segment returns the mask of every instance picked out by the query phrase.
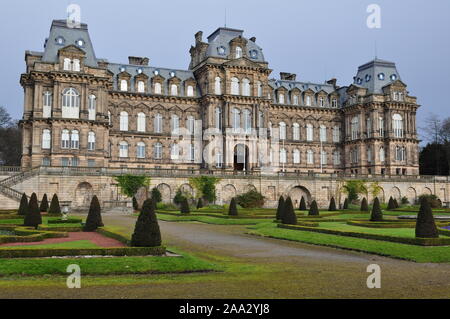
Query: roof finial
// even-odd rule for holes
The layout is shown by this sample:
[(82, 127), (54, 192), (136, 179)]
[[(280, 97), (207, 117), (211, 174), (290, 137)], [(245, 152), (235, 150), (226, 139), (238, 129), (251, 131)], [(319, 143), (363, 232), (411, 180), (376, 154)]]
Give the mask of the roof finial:
[(227, 9), (225, 6), (225, 15), (224, 19), (225, 17), (224, 25), (225, 29), (227, 26)]
[(375, 39), (375, 49), (374, 47), (375, 51), (375, 59), (377, 59), (377, 42)]

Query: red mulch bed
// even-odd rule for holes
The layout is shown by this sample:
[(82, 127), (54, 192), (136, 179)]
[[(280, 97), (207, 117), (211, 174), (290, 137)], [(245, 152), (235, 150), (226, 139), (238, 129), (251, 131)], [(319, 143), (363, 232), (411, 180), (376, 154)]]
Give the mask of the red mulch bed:
[(69, 232), (68, 237), (62, 238), (52, 238), (46, 239), (42, 241), (36, 242), (20, 243), (22, 242), (14, 243), (10, 243), (0, 244), (0, 247), (5, 246), (24, 246), (35, 245), (52, 244), (68, 242), (83, 240), (88, 240), (102, 248), (117, 247), (127, 247), (126, 245), (114, 239), (109, 238), (95, 232)]

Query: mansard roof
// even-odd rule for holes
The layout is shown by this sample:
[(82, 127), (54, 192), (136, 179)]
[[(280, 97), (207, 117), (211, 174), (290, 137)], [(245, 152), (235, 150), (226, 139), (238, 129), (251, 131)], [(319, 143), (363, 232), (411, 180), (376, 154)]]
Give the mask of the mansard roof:
[(376, 58), (371, 61), (360, 66), (356, 75), (354, 78), (353, 84), (366, 88), (367, 88), (369, 93), (382, 94), (382, 88), (387, 85), (401, 78), (397, 70), (394, 62), (392, 62)]
[(319, 84), (317, 83), (305, 82), (297, 81), (283, 80), (271, 79), (268, 84), (275, 90), (283, 86), (286, 90), (290, 91), (295, 88), (296, 88), (303, 92), (309, 89), (316, 93), (323, 91), (328, 94), (335, 92), (334, 86), (326, 83)]

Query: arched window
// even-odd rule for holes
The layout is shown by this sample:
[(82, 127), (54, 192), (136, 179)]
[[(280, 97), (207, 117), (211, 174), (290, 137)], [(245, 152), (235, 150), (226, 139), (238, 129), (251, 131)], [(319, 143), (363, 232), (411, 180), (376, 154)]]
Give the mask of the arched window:
[(138, 93), (145, 93), (145, 85), (144, 81), (138, 81)]
[(140, 112), (137, 117), (137, 131), (140, 132), (145, 132), (146, 130), (146, 115), (144, 113)]
[(189, 97), (193, 97), (194, 95), (194, 90), (193, 86), (189, 85), (187, 88), (187, 96)]
[(299, 99), (298, 95), (294, 94), (296, 95), (293, 95), (293, 103), (294, 105), (298, 105), (299, 103)]
[(311, 96), (307, 95), (306, 98), (305, 102), (306, 106), (311, 106)]
[(128, 131), (128, 113), (124, 111), (123, 110), (120, 114), (120, 131)]
[(79, 131), (77, 130), (72, 130), (71, 135), (71, 149), (79, 149)]
[(380, 162), (384, 162), (385, 160), (385, 152), (384, 147), (380, 147), (379, 152), (379, 156)]
[(236, 133), (240, 128), (240, 112), (239, 110), (235, 108), (232, 112), (233, 114), (233, 128)]
[(334, 165), (340, 165), (341, 162), (340, 153), (337, 149), (336, 151), (334, 151), (333, 155), (333, 159)]
[(293, 140), (297, 140), (296, 141), (300, 140), (300, 127), (298, 123), (294, 123), (293, 126)]
[(246, 108), (243, 112), (244, 118), (244, 129), (245, 133), (250, 134), (252, 130), (252, 118), (251, 111), (247, 109)]
[(53, 100), (53, 97), (51, 92), (45, 91), (43, 97), (43, 117), (46, 118), (50, 118), (51, 116)]
[(279, 93), (278, 96), (278, 101), (280, 104), (284, 104), (285, 102), (285, 97), (283, 93)]
[(154, 118), (154, 133), (162, 133), (162, 115), (160, 114), (156, 114)]
[(406, 148), (401, 146), (396, 146), (396, 160), (399, 161), (405, 161), (406, 159)]
[(108, 111), (108, 124), (111, 125), (112, 123), (112, 115), (110, 111)]
[(195, 162), (195, 148), (194, 144), (190, 144), (189, 147), (189, 160), (193, 162), (194, 160)]
[(142, 159), (146, 157), (146, 144), (143, 142), (138, 142), (137, 145), (137, 155), (136, 153), (137, 158), (138, 158)]
[(354, 116), (351, 121), (351, 134), (352, 140), (355, 140), (359, 138), (359, 118), (358, 116)]
[(366, 129), (367, 137), (369, 138), (371, 137), (372, 129), (372, 121), (370, 117), (368, 116), (366, 119)]
[(171, 159), (174, 160), (178, 160), (179, 158), (180, 152), (179, 145), (175, 143), (173, 145), (172, 143), (171, 150)]
[(280, 148), (280, 163), (285, 164), (287, 163), (287, 153), (286, 149), (282, 148), (281, 150)]
[(383, 117), (379, 117), (379, 133), (380, 137), (384, 137), (384, 119)]
[(75, 60), (74, 58), (72, 67), (73, 71), (78, 72), (80, 71), (80, 60), (76, 59)]
[(307, 164), (314, 164), (314, 154), (312, 150), (308, 150), (307, 153)]
[(250, 96), (251, 94), (250, 85), (250, 81), (246, 78), (242, 80), (242, 95), (245, 96)]
[(313, 137), (314, 133), (313, 126), (312, 124), (307, 124), (306, 127), (306, 140), (310, 142), (311, 141), (313, 141)]
[(223, 164), (223, 156), (220, 150), (216, 150), (215, 159), (216, 157), (216, 167), (218, 168), (222, 168)]
[(234, 95), (239, 95), (239, 82), (238, 78), (234, 77), (231, 80), (231, 94)]
[(61, 148), (66, 149), (68, 149), (70, 146), (70, 135), (69, 130), (65, 129), (61, 131)]
[(63, 91), (62, 108), (62, 117), (65, 118), (74, 118), (79, 119), (80, 97), (78, 91), (73, 88), (68, 88)]
[(327, 165), (327, 153), (325, 151), (321, 151), (321, 164), (323, 165)]
[(192, 116), (188, 116), (187, 119), (187, 128), (190, 135), (194, 135), (195, 131), (195, 118)]
[(89, 97), (88, 110), (89, 114), (88, 115), (89, 120), (95, 120), (96, 118), (96, 96), (94, 95), (90, 95)]
[(321, 97), (319, 99), (319, 105), (320, 107), (324, 107), (325, 105), (324, 99), (325, 98)]
[(367, 162), (370, 163), (372, 162), (372, 150), (370, 146), (367, 148)]
[(300, 164), (300, 151), (297, 149), (296, 148), (293, 152), (293, 163), (296, 164)]
[(51, 131), (48, 129), (44, 129), (42, 135), (42, 149), (50, 149), (51, 147)]
[(222, 112), (220, 107), (216, 107), (215, 110), (215, 125), (216, 129), (222, 130)]
[(171, 130), (172, 134), (179, 134), (179, 126), (180, 128), (179, 121), (179, 116), (177, 115), (172, 115), (171, 122)]
[(335, 143), (339, 143), (340, 141), (340, 127), (338, 126), (334, 126), (333, 129), (333, 142)]
[(162, 147), (163, 149), (161, 142), (160, 144), (159, 142), (155, 144), (154, 149), (154, 158), (157, 159), (162, 159)]
[(242, 57), (242, 48), (238, 46), (237, 45), (235, 52), (235, 58), (237, 59)]
[(258, 127), (260, 128), (264, 128), (264, 113), (261, 111), (259, 111), (258, 122)]
[(123, 80), (120, 81), (120, 90), (123, 91), (128, 91), (128, 81), (123, 79)]
[(402, 138), (403, 136), (403, 119), (401, 115), (399, 114), (394, 114), (392, 118), (393, 120), (393, 127), (394, 137), (398, 138)]
[(125, 141), (121, 141), (119, 145), (119, 157), (122, 158), (128, 158), (128, 143)]
[(171, 91), (171, 95), (176, 96), (178, 95), (178, 86), (176, 84), (172, 84), (171, 86), (170, 93)]
[(272, 122), (269, 121), (268, 124), (269, 133), (272, 138), (273, 136), (273, 127)]
[(92, 151), (95, 150), (96, 141), (96, 137), (94, 132), (90, 131), (88, 134), (88, 150)]
[(65, 58), (63, 64), (63, 70), (66, 71), (71, 71), (71, 60), (69, 58)]
[(221, 83), (221, 79), (220, 77), (216, 77), (215, 80), (215, 91), (214, 91), (216, 95), (221, 95), (222, 93)]
[(322, 142), (326, 142), (327, 140), (327, 130), (326, 126), (322, 125), (320, 127), (320, 141)]
[(154, 85), (154, 94), (161, 94), (162, 92), (162, 87), (160, 83), (158, 82), (157, 81)]
[(281, 140), (285, 140), (286, 138), (286, 123), (282, 122), (280, 122), (279, 125), (279, 139)]
[(260, 81), (258, 81), (256, 82), (257, 90), (257, 95), (258, 97), (262, 97), (263, 93), (263, 89), (262, 85)]

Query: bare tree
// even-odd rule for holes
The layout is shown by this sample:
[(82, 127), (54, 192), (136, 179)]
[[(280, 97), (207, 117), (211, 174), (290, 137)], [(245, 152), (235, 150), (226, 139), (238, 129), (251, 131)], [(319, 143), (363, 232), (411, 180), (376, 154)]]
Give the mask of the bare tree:
[(441, 141), (442, 121), (438, 116), (432, 113), (431, 112), (427, 118), (426, 118), (424, 122), (424, 126), (420, 127), (421, 132), (422, 130), (422, 135), (427, 142), (432, 143), (438, 143)]
[(12, 119), (5, 107), (1, 106), (0, 107), (0, 127), (2, 128), (9, 127), (14, 124), (13, 123)]

